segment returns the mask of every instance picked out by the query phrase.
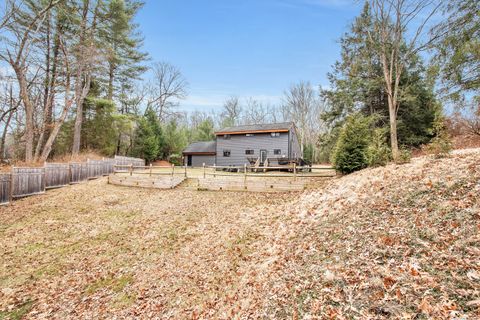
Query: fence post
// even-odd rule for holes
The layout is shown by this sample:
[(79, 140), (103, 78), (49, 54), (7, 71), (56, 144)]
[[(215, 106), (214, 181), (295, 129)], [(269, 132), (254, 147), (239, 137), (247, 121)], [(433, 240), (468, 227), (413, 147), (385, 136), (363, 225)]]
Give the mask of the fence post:
[(296, 163), (293, 164), (294, 176), (294, 181), (296, 181), (297, 170), (296, 169)]
[(131, 163), (129, 168), (130, 176), (134, 175), (133, 174), (133, 163)]
[(14, 171), (13, 168), (15, 167), (12, 167), (12, 172), (10, 174), (10, 183), (9, 198), (9, 202), (13, 201), (13, 190), (14, 184), (13, 179), (14, 181), (13, 172)]
[(149, 175), (151, 178), (152, 174), (152, 165), (150, 162), (150, 166), (149, 170), (150, 168)]
[(214, 162), (213, 169), (213, 177), (215, 178), (216, 177), (215, 172), (216, 174), (216, 165)]
[(205, 169), (206, 171), (205, 164), (204, 162), (203, 165), (203, 177), (205, 180), (206, 174)]
[(172, 178), (174, 175), (175, 166), (173, 163), (172, 166)]
[(245, 162), (244, 167), (244, 188), (246, 188), (247, 171), (247, 165)]
[(187, 167), (188, 166), (184, 165), (184, 175), (186, 179), (187, 177)]

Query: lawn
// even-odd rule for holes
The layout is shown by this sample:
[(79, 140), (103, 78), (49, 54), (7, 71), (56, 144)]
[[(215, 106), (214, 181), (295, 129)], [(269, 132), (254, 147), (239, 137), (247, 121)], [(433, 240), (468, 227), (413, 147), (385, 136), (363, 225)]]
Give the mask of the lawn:
[(147, 190), (106, 185), (106, 178), (83, 184), (50, 191), (44, 195), (23, 199), (0, 209), (1, 222), (0, 233), (2, 263), (0, 267), (0, 318), (20, 318), (24, 314), (28, 318), (72, 318), (81, 317), (98, 318), (113, 314), (124, 317), (161, 315), (167, 317), (181, 318), (195, 316), (224, 316), (246, 307), (247, 299), (260, 283), (252, 273), (264, 266), (255, 264), (270, 249), (262, 245), (263, 238), (274, 236), (273, 231), (283, 220), (281, 212), (265, 208), (284, 204), (296, 194), (262, 194), (194, 191), (186, 190)]

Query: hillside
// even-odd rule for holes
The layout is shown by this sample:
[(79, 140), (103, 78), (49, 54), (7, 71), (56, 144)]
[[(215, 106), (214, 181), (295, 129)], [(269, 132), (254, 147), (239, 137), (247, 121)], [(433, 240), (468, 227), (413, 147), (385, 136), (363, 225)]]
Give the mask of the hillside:
[(397, 165), (365, 170), (340, 178), (322, 190), (303, 195), (297, 200), (283, 208), (291, 217), (291, 223), (280, 231), (272, 244), (280, 250), (276, 260), (280, 267), (270, 278), (264, 308), (268, 315), (280, 318), (287, 316), (306, 318), (310, 315), (325, 318), (439, 318), (475, 319), (480, 315), (480, 149), (460, 150), (447, 159), (416, 158), (409, 164)]

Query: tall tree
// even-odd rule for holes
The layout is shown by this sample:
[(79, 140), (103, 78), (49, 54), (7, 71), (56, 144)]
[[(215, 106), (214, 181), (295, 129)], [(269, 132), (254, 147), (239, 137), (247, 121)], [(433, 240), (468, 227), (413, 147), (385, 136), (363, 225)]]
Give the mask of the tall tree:
[[(378, 114), (384, 119), (389, 119), (390, 106), (388, 100), (388, 94), (385, 88), (385, 81), (381, 56), (376, 43), (372, 42), (371, 34), (375, 31), (375, 20), (371, 12), (370, 3), (366, 2), (360, 15), (355, 19), (347, 33), (343, 35), (340, 41), (341, 45), (341, 59), (335, 63), (333, 70), (328, 76), (330, 83), (330, 88), (321, 90), (321, 96), (325, 100), (327, 109), (322, 114), (322, 118), (328, 126), (330, 132), (321, 136), (321, 145), (326, 146), (331, 150), (339, 133), (339, 127), (343, 124), (345, 117), (352, 113), (360, 111), (367, 115)], [(433, 82), (429, 77), (418, 54), (410, 54), (407, 61), (403, 61), (402, 71), (398, 84), (398, 89), (397, 105), (401, 105), (395, 115), (395, 124), (397, 140), (400, 145), (415, 147), (427, 142), (432, 137), (431, 130), (436, 113), (440, 107), (433, 94)], [(377, 122), (377, 126), (387, 124), (390, 132), (390, 120)]]
[(6, 3), (11, 6), (16, 6), (15, 10), (5, 10), (10, 13), (8, 21), (2, 22), (3, 27), (8, 31), (7, 39), (9, 39), (8, 47), (0, 54), (0, 58), (9, 63), (15, 73), (23, 106), (25, 113), (25, 161), (30, 162), (33, 160), (34, 134), (34, 114), (35, 104), (28, 86), (33, 80), (29, 75), (31, 64), (31, 49), (37, 39), (35, 31), (41, 28), (45, 18), (48, 14), (50, 10), (58, 4), (61, 0), (48, 0), (44, 6), (34, 6), (28, 5), (19, 9), (14, 0)]
[(168, 117), (174, 115), (175, 111), (174, 110), (178, 105), (179, 100), (186, 98), (187, 94), (187, 85), (189, 85), (179, 69), (173, 65), (165, 62), (153, 63), (152, 69), (153, 73), (153, 78), (152, 82), (149, 86), (149, 96), (147, 106), (153, 108), (157, 113), (158, 117), (162, 123), (166, 122)]
[(434, 64), (438, 66), (443, 82), (443, 88), (453, 100), (457, 100), (472, 94), (479, 98), (480, 92), (480, 2), (476, 0), (449, 0), (444, 8), (444, 14), (449, 17), (444, 20), (432, 29), (431, 34), (433, 40), (435, 52)]
[[(133, 80), (138, 79), (143, 72), (147, 69), (143, 62), (148, 58), (147, 54), (141, 51), (141, 47), (143, 44), (143, 39), (137, 31), (137, 25), (133, 21), (136, 14), (143, 6), (145, 2), (134, 0), (130, 1), (118, 0), (109, 0), (108, 5), (107, 12), (105, 13), (104, 22), (100, 30), (100, 36), (105, 49), (108, 67), (107, 88), (107, 99), (112, 100), (133, 84)], [(124, 110), (119, 110), (124, 114)]]
[[(399, 101), (401, 94), (400, 81), (403, 73), (411, 57), (421, 51), (427, 48), (428, 42), (422, 41), (424, 36), (423, 32), (426, 24), (430, 19), (440, 8), (441, 2), (433, 0), (370, 0), (373, 15), (374, 27), (368, 34), (371, 44), (374, 45), (379, 56), (383, 74), (384, 82), (384, 88), (386, 92), (388, 105), (390, 130), (390, 143), (394, 160), (398, 161), (400, 157), (397, 130), (397, 116), (401, 105)], [(413, 35), (407, 39), (408, 34), (407, 30)], [(419, 26), (413, 27), (414, 21)]]
[(318, 137), (321, 122), (319, 117), (320, 111), (320, 102), (317, 98), (317, 94), (309, 82), (301, 82), (291, 86), (289, 90), (285, 91), (283, 100), (284, 100), (283, 108), (288, 120), (294, 121), (297, 127), (300, 138), (301, 150), (302, 154), (307, 143), (311, 145), (315, 144)]

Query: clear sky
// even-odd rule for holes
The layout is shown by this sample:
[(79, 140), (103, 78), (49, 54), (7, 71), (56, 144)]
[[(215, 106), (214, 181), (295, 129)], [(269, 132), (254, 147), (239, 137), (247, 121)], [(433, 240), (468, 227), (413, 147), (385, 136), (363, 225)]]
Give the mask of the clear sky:
[(224, 99), (231, 95), (242, 97), (251, 97), (275, 104), (280, 102), (283, 91), (292, 84), (301, 80), (309, 81), (315, 86), (328, 84), (326, 76), (332, 65), (339, 56), (339, 48), (338, 40), (361, 9), (362, 2), (353, 0), (147, 0), (146, 4), (137, 17), (140, 28), (145, 37), (145, 50), (149, 52), (153, 61), (167, 61), (179, 67), (189, 83), (189, 98), (182, 102), (182, 109), (189, 110), (195, 109), (207, 111), (221, 106)]

